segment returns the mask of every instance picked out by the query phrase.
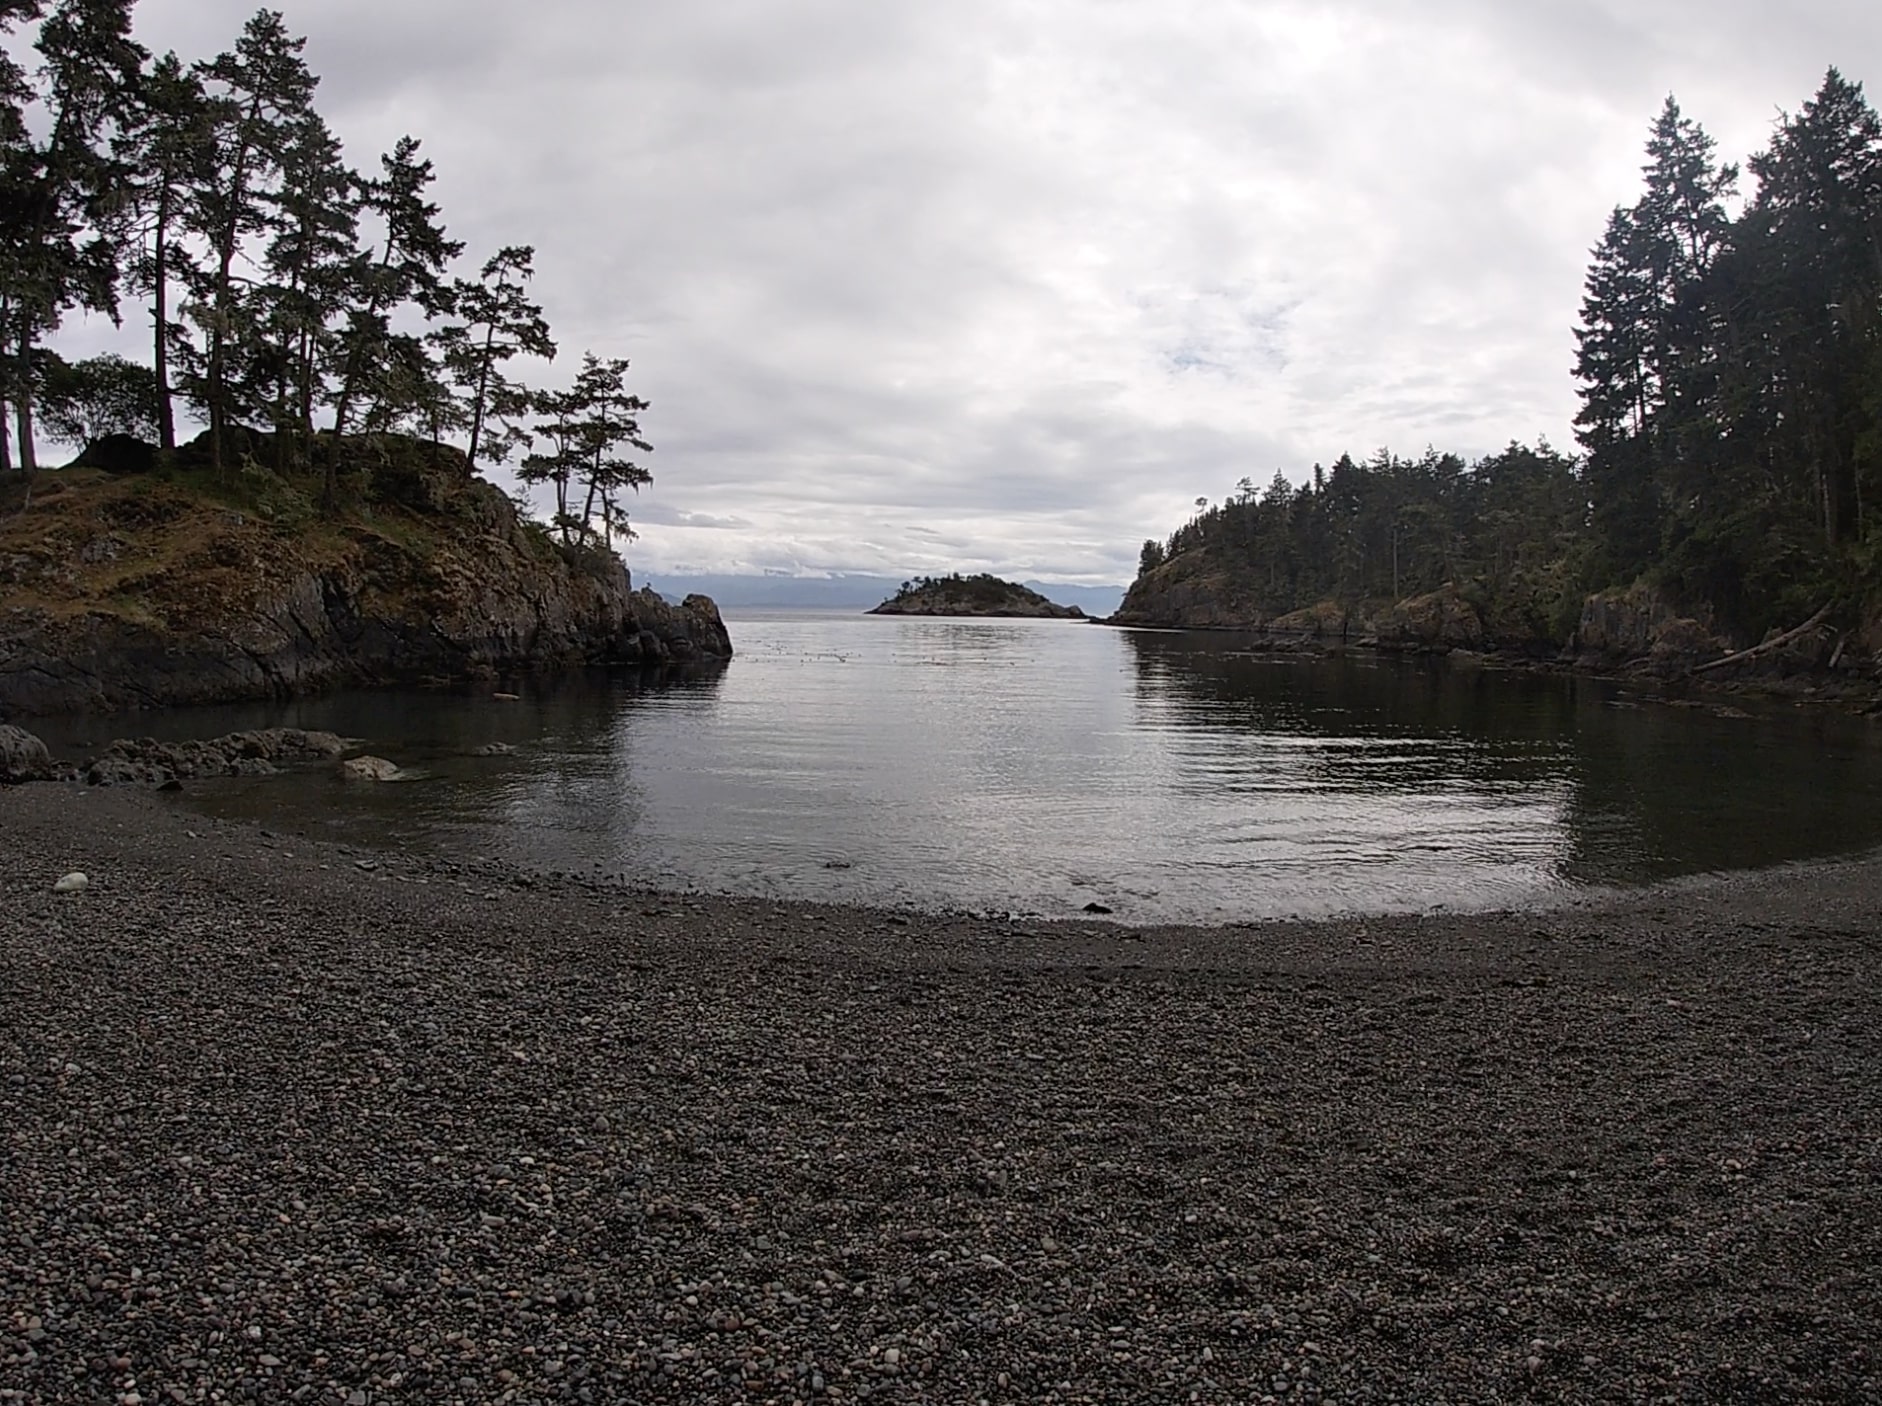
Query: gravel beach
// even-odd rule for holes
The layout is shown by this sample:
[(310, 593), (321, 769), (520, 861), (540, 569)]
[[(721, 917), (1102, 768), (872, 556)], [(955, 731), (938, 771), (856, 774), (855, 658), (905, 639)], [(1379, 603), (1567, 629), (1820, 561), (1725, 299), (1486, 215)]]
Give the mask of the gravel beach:
[[(1536, 913), (1173, 930), (1010, 922), (654, 894), (344, 847), (199, 818), (161, 796), (32, 784), (0, 794), (0, 1402), (636, 1402), (1873, 1401), (1882, 1398), (1882, 864), (1872, 859), (1685, 884)], [(71, 869), (89, 876), (83, 892), (53, 892)]]

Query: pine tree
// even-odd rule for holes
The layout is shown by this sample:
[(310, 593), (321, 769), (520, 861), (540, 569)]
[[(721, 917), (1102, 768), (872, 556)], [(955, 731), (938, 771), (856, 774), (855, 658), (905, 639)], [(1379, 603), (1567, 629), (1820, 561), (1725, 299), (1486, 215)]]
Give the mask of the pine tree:
[(410, 346), (398, 343), (391, 326), (391, 313), (412, 304), (429, 320), (452, 310), (453, 291), (443, 276), (447, 265), (463, 251), (462, 243), (447, 238), (439, 221), (440, 208), (425, 195), (435, 176), (430, 161), (418, 159), (419, 141), (406, 135), (381, 160), (383, 175), (367, 184), (363, 192), (364, 208), (383, 222), (383, 241), (378, 258), (362, 267), (355, 282), (342, 341), (341, 387), (334, 416), (335, 437), (345, 434), (353, 405), (362, 389), (399, 398), (404, 393), (387, 384), (387, 377), (407, 385), (413, 365)]
[(539, 418), (531, 440), (546, 440), (548, 448), (524, 455), (516, 476), (526, 487), (552, 486), (555, 505), (550, 522), (566, 544), (573, 540), (579, 521), (570, 508), (572, 487), (586, 458), (583, 439), (583, 406), (573, 390), (532, 392), (528, 398), (529, 410)]
[[(108, 147), (117, 122), (126, 109), (146, 54), (130, 38), (130, 0), (62, 0), (45, 15), (35, 46), (41, 58), (40, 89), (33, 89), (13, 59), (0, 72), (0, 137), (6, 138), (0, 184), (6, 217), (0, 221), (0, 305), (5, 311), (0, 353), (12, 363), (6, 386), (15, 415), (21, 465), (29, 477), (36, 472), (33, 415), (36, 352), (44, 336), (56, 330), (68, 309), (81, 308), (117, 316), (118, 252), (114, 241), (118, 185)], [(35, 136), (25, 121), (26, 99), (36, 95), (47, 118), (44, 137)], [(0, 29), (40, 14), (38, 5), (15, 3), (0, 11)]]
[[(441, 329), (437, 336), (448, 375), (466, 396), (470, 418), (468, 468), (475, 473), (481, 453), (501, 463), (525, 437), (514, 421), (530, 409), (530, 397), (521, 385), (507, 378), (503, 366), (521, 354), (552, 360), (557, 351), (540, 306), (527, 300), (526, 287), (533, 274), (533, 247), (509, 245), (485, 263), (476, 281), (457, 280), (453, 286), (453, 304), (460, 323)], [(493, 420), (505, 426), (500, 434), (489, 433)]]
[[(237, 260), (249, 238), (270, 234), (272, 210), (262, 197), (278, 183), (297, 133), (303, 132), (317, 82), (300, 56), (305, 40), (288, 35), (281, 14), (263, 10), (249, 20), (234, 49), (199, 67), (211, 120), (211, 148), (203, 174), (191, 192), (185, 223), (208, 247), (208, 261), (194, 282), (195, 301), (187, 310), (206, 337), (197, 377), (198, 396), (208, 413), (213, 465), (222, 471), (230, 429), (243, 409), (262, 410), (287, 369), (262, 351), (265, 345), (251, 282), (237, 273)], [(237, 364), (238, 355), (255, 352), (247, 366)]]
[(1831, 68), (1815, 97), (1796, 116), (1784, 118), (1769, 149), (1751, 162), (1760, 187), (1748, 220), (1755, 233), (1761, 320), (1769, 331), (1762, 347), (1763, 380), (1778, 387), (1770, 427), (1792, 459), (1809, 467), (1824, 541), (1830, 548), (1863, 531), (1863, 519), (1882, 485), (1882, 253), (1882, 122), (1856, 85)]
[[(26, 193), (31, 174), (30, 143), (25, 111), (36, 95), (29, 73), (4, 43), (0, 42), (0, 209), (8, 213), (0, 225), (0, 257), (10, 266), (17, 242), (25, 238)], [(6, 274), (0, 274), (0, 471), (11, 471), (9, 410), (15, 398), (17, 364), (11, 353), (13, 314), (16, 292)], [(43, 13), (44, 0), (0, 0), (0, 41), (11, 36), (17, 25), (35, 20)], [(20, 226), (15, 228), (15, 211), (19, 215)]]
[(172, 283), (187, 278), (189, 254), (179, 238), (182, 206), (189, 188), (199, 177), (209, 146), (209, 113), (200, 79), (173, 52), (165, 54), (143, 78), (116, 153), (126, 173), (127, 206), (136, 224), (125, 272), (132, 287), (151, 296), (152, 342), (156, 402), (155, 419), (159, 448), (175, 449), (176, 440), (170, 358), (181, 330), (175, 323), (170, 301)]
[(642, 436), (638, 417), (650, 404), (625, 389), (625, 376), (630, 363), (624, 359), (600, 359), (586, 352), (573, 388), (581, 419), (582, 461), (576, 475), (587, 490), (580, 521), (587, 532), (599, 506), (604, 546), (611, 549), (616, 532), (631, 541), (634, 535), (619, 501), (623, 488), (635, 492), (653, 480), (650, 471), (620, 454), (624, 448), (646, 454), (653, 448)]
[[(275, 234), (266, 251), (267, 284), (260, 290), (265, 330), (277, 348), (271, 361), (281, 368), (271, 416), (277, 437), (278, 467), (286, 468), (294, 442), (304, 456), (313, 436), (313, 415), (334, 343), (330, 324), (338, 315), (362, 262), (357, 242), (360, 179), (341, 160), (340, 145), (319, 115), (310, 111), (294, 122), (282, 151), (282, 178), (278, 189), (265, 196)], [(333, 488), (334, 465), (328, 456), (329, 491)]]
[(1588, 276), (1578, 340), (1577, 376), (1583, 383), (1578, 432), (1589, 453), (1587, 480), (1609, 570), (1626, 577), (1636, 574), (1657, 558), (1669, 529), (1669, 504), (1690, 505), (1715, 492), (1719, 356), (1722, 314), (1712, 276), (1732, 232), (1725, 204), (1736, 188), (1737, 167), (1716, 163), (1714, 141), (1669, 97), (1648, 138), (1644, 193), (1635, 205), (1614, 211)]

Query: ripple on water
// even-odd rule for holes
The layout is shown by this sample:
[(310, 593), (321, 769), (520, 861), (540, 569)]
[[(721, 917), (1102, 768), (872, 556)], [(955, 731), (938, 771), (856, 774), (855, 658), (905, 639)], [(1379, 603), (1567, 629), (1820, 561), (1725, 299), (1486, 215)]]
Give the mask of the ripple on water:
[[(733, 619), (740, 655), (724, 671), (676, 687), (602, 673), (531, 685), (520, 702), (492, 702), (487, 692), (345, 694), (270, 707), (184, 711), (138, 722), (161, 736), (196, 736), (266, 724), (330, 727), (429, 777), (399, 789), (238, 780), (198, 789), (183, 803), (367, 840), (500, 854), (524, 863), (675, 885), (795, 897), (1069, 915), (1097, 899), (1126, 921), (1239, 919), (1284, 914), (1510, 906), (1601, 885), (1843, 853), (1882, 844), (1882, 751), (1874, 728), (1835, 718), (1726, 719), (1691, 709), (1604, 707), (1611, 693), (1585, 681), (1485, 675), (1421, 661), (1276, 660), (1234, 651), (1232, 639), (1114, 631), (1066, 622), (976, 622), (779, 614)], [(515, 749), (501, 757), (471, 755), (499, 741)]]

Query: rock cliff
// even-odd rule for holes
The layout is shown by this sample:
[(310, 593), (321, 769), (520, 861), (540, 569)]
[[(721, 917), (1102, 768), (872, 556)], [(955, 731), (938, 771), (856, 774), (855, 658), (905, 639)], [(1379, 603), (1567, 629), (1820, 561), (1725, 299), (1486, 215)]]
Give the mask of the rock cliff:
[[(1169, 629), (1242, 631), (1254, 636), (1252, 647), (1284, 652), (1354, 647), (1394, 652), (1492, 654), (1506, 661), (1606, 675), (1681, 683), (1695, 678), (1730, 688), (1811, 696), (1882, 711), (1882, 601), (1830, 603), (1803, 624), (1736, 641), (1702, 603), (1683, 607), (1663, 589), (1647, 582), (1579, 597), (1570, 583), (1543, 578), (1504, 583), (1501, 593), (1455, 583), (1401, 601), (1369, 600), (1349, 603), (1327, 600), (1279, 614), (1263, 608), (1264, 587), (1242, 565), (1209, 551), (1187, 551), (1142, 571), (1109, 624)], [(1579, 609), (1563, 618), (1565, 603)]]
[(251, 466), (216, 482), (187, 462), (133, 474), (77, 467), (46, 476), (31, 508), (0, 525), (0, 712), (30, 714), (286, 696), (341, 685), (498, 675), (582, 663), (683, 663), (728, 657), (731, 641), (712, 601), (701, 596), (672, 607), (651, 591), (635, 591), (619, 559), (608, 553), (562, 547), (493, 485), (470, 475), (461, 453), (400, 437), (347, 440), (336, 509), (316, 508), (323, 490)]

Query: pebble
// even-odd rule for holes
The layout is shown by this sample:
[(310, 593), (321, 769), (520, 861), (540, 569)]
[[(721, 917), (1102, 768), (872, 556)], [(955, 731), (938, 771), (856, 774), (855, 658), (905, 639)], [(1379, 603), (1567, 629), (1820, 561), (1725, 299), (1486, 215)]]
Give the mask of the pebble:
[(84, 891), (89, 885), (90, 879), (83, 871), (72, 871), (59, 878), (54, 885), (54, 892), (61, 894), (69, 894)]
[[(534, 889), (474, 857), (384, 859), (388, 870), (440, 886), (361, 881), (352, 853), (313, 840), (261, 853), (233, 823), (213, 869), (148, 797), (0, 791), (0, 871), (26, 900), (0, 908), (0, 1065), (8, 1183), (0, 1197), (0, 1402), (150, 1399), (348, 1403), (406, 1400), (1041, 1402), (1312, 1400), (1684, 1399), (1696, 1389), (1670, 1366), (1703, 1361), (1717, 1400), (1882, 1400), (1872, 1343), (1882, 1290), (1847, 1257), (1881, 1241), (1864, 1129), (1882, 1126), (1882, 1088), (1864, 1078), (1882, 1022), (1882, 962), (1872, 861), (1780, 876), (1776, 909), (1721, 882), (1683, 894), (1677, 921), (1644, 924), (1628, 897), (1577, 912), (1368, 921), (1363, 952), (1342, 923), (1127, 933), (656, 895), (545, 877)], [(35, 838), (58, 834), (111, 881), (78, 912), (46, 903)]]

